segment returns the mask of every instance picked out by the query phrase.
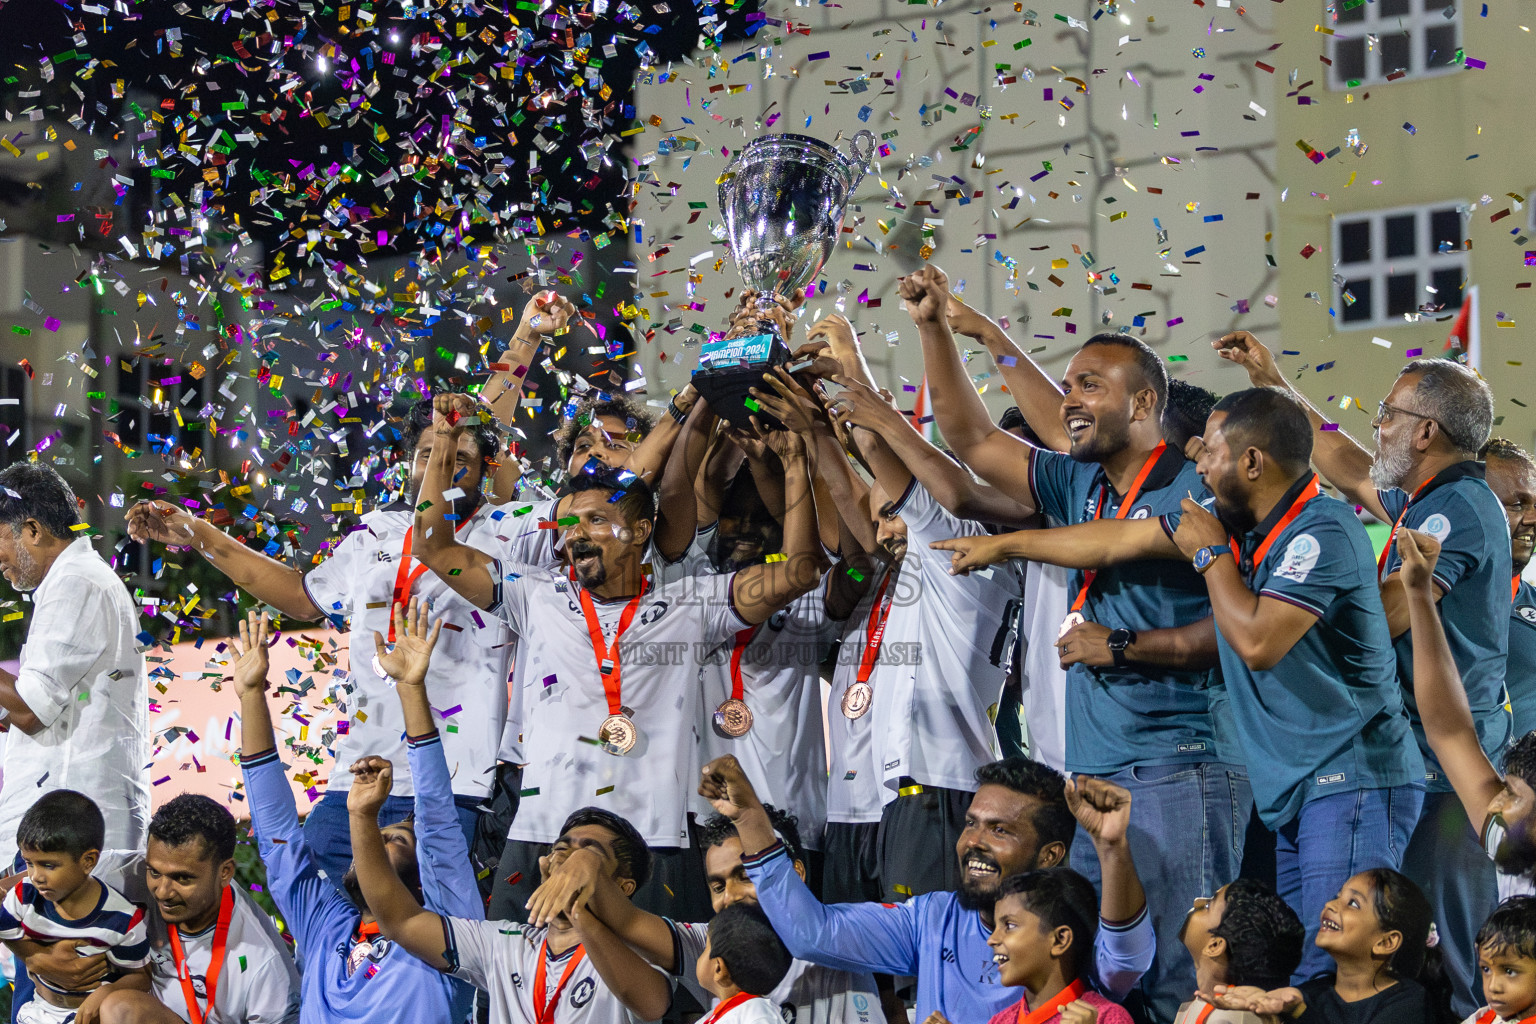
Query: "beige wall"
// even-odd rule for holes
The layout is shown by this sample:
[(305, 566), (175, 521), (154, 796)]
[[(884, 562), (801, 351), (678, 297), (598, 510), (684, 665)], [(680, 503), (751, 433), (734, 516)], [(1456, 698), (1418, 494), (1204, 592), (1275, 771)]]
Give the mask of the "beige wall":
[[(1053, 374), (1107, 315), (1111, 329), (1149, 312), (1144, 338), (1167, 356), (1189, 356), (1171, 371), (1221, 391), (1243, 382), (1210, 355), (1209, 339), (1239, 326), (1275, 336), (1278, 313), (1264, 304), (1281, 286), (1264, 258), (1277, 204), (1271, 76), (1253, 66), (1268, 55), (1276, 5), (1218, 6), (1120, 4), (1129, 25), (1112, 13), (1090, 22), (1098, 4), (1042, 5), (1041, 23), (1029, 25), (1006, 4), (979, 15), (879, 0), (840, 8), (778, 8), (809, 20), (810, 36), (765, 27), (755, 39), (757, 60), (728, 63), (747, 50), (728, 46), (723, 65), (676, 66), (668, 82), (652, 75), (637, 88), (637, 117), (663, 120), (634, 138), (642, 161), (670, 134), (699, 139), (698, 151), (659, 156), (649, 165), (661, 184), (642, 186), (636, 216), (645, 221), (645, 244), (635, 250), (640, 282), (654, 323), (680, 314), (687, 262), (707, 250), (725, 256), (707, 229), (718, 217), (714, 181), (726, 162), (720, 147), (735, 150), (760, 133), (790, 131), (828, 139), (863, 128), (900, 134), (859, 193), (860, 243), (837, 250), (822, 276), (832, 284), (848, 281), (847, 310), (861, 331), (877, 375), (894, 390), (923, 377), (916, 332), (895, 295), (895, 278), (917, 266), (925, 199), (941, 200), (932, 175), (957, 175), (984, 194), (967, 205), (943, 199), (933, 260), (964, 285), (966, 300), (1013, 323), (1013, 333)], [(697, 264), (703, 313), (681, 310), (683, 329), (697, 322), (716, 329), (732, 303), (722, 295), (741, 281), (729, 261), (716, 273), (713, 257)], [(676, 387), (698, 361), (677, 333), (642, 347), (650, 380)], [(1095, 271), (1113, 270), (1121, 280), (1090, 286), (1079, 254), (1092, 252)], [(944, 94), (945, 87), (992, 105), (988, 119)], [(949, 152), (955, 138), (976, 125), (984, 130), (966, 153)], [(918, 109), (947, 103), (958, 109), (926, 127)], [(995, 376), (982, 382), (996, 411), (1009, 404)], [(1004, 89), (996, 85), (995, 63), (1011, 63), (1018, 80)], [(861, 95), (836, 83), (881, 73)], [(863, 289), (884, 301), (878, 309), (858, 309), (855, 299)], [(992, 256), (998, 251), (1018, 261), (1017, 281)], [(902, 211), (878, 185), (879, 175), (901, 193)], [(1054, 19), (1056, 11), (1070, 12), (1092, 31)], [(710, 204), (690, 226), (688, 202)], [(977, 375), (994, 370), (983, 354), (972, 366)], [(759, 128), (773, 101), (780, 120)], [(653, 262), (644, 258), (665, 243), (674, 248)], [(812, 302), (812, 311), (831, 308), (835, 295)], [(1153, 217), (1170, 233), (1160, 247)], [(867, 124), (856, 117), (863, 105), (873, 108)], [(1250, 306), (1245, 316), (1231, 310), (1242, 299)], [(1086, 95), (1062, 76), (1084, 80)], [(1054, 170), (1033, 183), (1047, 161)]]
[[(1487, 18), (1479, 17), (1480, 3), (1460, 5), (1465, 54), (1486, 62), (1488, 68), (1330, 92), (1320, 54), (1327, 54), (1323, 0), (1295, 0), (1272, 8), (1277, 36), (1287, 41), (1276, 54), (1271, 105), (1277, 131), (1277, 178), (1290, 195), (1279, 208), (1277, 255), (1282, 273), (1283, 347), (1302, 354), (1285, 362), (1293, 370), (1333, 359), (1335, 367), (1322, 375), (1310, 369), (1300, 374), (1300, 386), (1317, 402), (1334, 396), (1332, 414), (1359, 437), (1368, 438), (1370, 412), (1338, 409), (1342, 395), (1358, 396), (1367, 411), (1386, 393), (1409, 348), (1422, 348), (1425, 355), (1439, 355), (1452, 324), (1429, 319), (1388, 329), (1336, 330), (1329, 316), (1332, 264), (1331, 218), (1352, 212), (1456, 200), (1474, 204), (1469, 224), (1469, 284), (1479, 286), (1480, 370), (1495, 388), (1497, 431), (1530, 446), (1535, 428), (1536, 359), (1528, 354), (1528, 333), (1536, 319), (1532, 290), (1515, 286), (1534, 277), (1522, 258), (1536, 243), (1517, 244), (1509, 230), (1528, 224), (1529, 206), (1493, 223), (1491, 217), (1513, 206), (1506, 193), (1525, 195), (1532, 186), (1536, 147), (1514, 100), (1533, 39), (1519, 22), (1536, 23), (1523, 10), (1489, 3)], [(1359, 158), (1349, 150), (1315, 165), (1293, 144), (1299, 139), (1325, 152), (1341, 146), (1352, 127), (1370, 149)], [(1306, 106), (1285, 95), (1308, 78), (1317, 82), (1304, 92), (1315, 101)], [(1299, 254), (1308, 243), (1320, 251), (1309, 260)], [(1375, 336), (1390, 342), (1390, 349), (1371, 343)], [(1305, 298), (1307, 292), (1320, 293), (1321, 304)], [(1407, 121), (1418, 129), (1412, 135), (1401, 126)], [(1499, 319), (1515, 322), (1515, 327), (1498, 327)], [(1292, 85), (1287, 76), (1293, 68), (1299, 77)]]

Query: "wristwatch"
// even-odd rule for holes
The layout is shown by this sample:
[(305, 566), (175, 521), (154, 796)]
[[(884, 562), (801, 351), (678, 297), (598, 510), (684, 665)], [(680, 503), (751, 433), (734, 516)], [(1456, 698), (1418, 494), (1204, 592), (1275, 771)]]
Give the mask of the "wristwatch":
[(1211, 545), (1200, 549), (1195, 552), (1192, 562), (1194, 568), (1199, 574), (1203, 575), (1221, 554), (1231, 554), (1230, 548), (1224, 545)]
[(1115, 668), (1122, 668), (1126, 666), (1125, 653), (1128, 646), (1136, 641), (1137, 635), (1134, 631), (1126, 628), (1118, 628), (1111, 631), (1106, 639), (1106, 645), (1111, 654)]

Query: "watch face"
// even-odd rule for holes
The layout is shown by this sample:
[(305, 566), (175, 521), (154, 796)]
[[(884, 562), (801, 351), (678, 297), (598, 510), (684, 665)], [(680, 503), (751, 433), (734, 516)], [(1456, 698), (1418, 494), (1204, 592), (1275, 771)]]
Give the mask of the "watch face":
[(1211, 549), (1207, 547), (1197, 551), (1194, 557), (1193, 563), (1196, 568), (1204, 568), (1209, 565), (1213, 558)]

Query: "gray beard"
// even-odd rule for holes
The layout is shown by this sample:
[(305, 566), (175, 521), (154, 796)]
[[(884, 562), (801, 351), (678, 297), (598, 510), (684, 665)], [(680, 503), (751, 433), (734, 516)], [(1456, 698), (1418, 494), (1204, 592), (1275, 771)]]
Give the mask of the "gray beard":
[(12, 587), (19, 592), (28, 592), (35, 591), (42, 581), (43, 574), (35, 561), (23, 545), (17, 544), (14, 571), (17, 581)]
[(1390, 490), (1400, 487), (1413, 467), (1412, 453), (1404, 448), (1393, 451), (1384, 451), (1378, 448), (1370, 469), (1370, 478), (1374, 486), (1379, 490)]

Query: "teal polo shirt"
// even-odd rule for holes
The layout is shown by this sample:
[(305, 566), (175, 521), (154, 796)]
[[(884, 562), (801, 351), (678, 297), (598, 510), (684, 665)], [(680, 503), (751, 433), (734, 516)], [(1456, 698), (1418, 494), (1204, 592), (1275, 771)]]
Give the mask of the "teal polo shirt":
[[(1130, 767), (1231, 760), (1218, 750), (1212, 721), (1210, 688), (1219, 685), (1219, 675), (1209, 670), (1187, 671), (1141, 666), (1092, 669), (1078, 663), (1068, 669), (1066, 697), (1066, 767), (1073, 772), (1107, 775)], [(1124, 627), (1138, 632), (1187, 625), (1211, 614), (1205, 583), (1186, 560), (1150, 559), (1107, 568), (1097, 573), (1081, 613), (1086, 619), (1112, 629)], [(1034, 449), (1030, 461), (1030, 485), (1039, 510), (1066, 525), (1092, 520), (1102, 499), (1102, 518), (1115, 518), (1123, 501), (1097, 463), (1079, 462), (1062, 453)], [(1126, 518), (1142, 520), (1177, 511), (1185, 496), (1208, 497), (1193, 464), (1168, 447), (1153, 467)], [(1068, 592), (1074, 600), (1083, 583), (1083, 572), (1075, 572)]]
[(1509, 622), (1508, 655), (1505, 679), (1509, 702), (1513, 716), (1513, 737), (1519, 737), (1536, 728), (1536, 589), (1522, 579), (1512, 601), (1512, 612)]
[[(1454, 661), (1461, 676), (1484, 752), (1497, 764), (1511, 735), (1512, 719), (1505, 707), (1505, 678), (1511, 610), (1511, 557), (1508, 522), (1501, 504), (1485, 481), (1483, 463), (1467, 461), (1446, 468), (1412, 497), (1402, 489), (1377, 492), (1389, 519), (1437, 538), (1442, 548), (1433, 577), (1445, 593), (1439, 604), (1441, 619)], [(1429, 792), (1451, 792), (1451, 787), (1425, 739), (1413, 693), (1413, 666), (1411, 630), (1394, 641), (1398, 677), (1423, 759)], [(1402, 566), (1395, 544), (1387, 545), (1379, 578), (1386, 579)]]
[[(1424, 764), (1411, 737), (1376, 575), (1377, 569), (1371, 540), (1350, 505), (1323, 494), (1304, 503), (1296, 517), (1279, 530), (1257, 565), (1252, 558), (1314, 476), (1308, 472), (1293, 485), (1264, 520), (1239, 540), (1244, 581), (1255, 594), (1295, 605), (1318, 619), (1271, 669), (1251, 670), (1218, 627), (1218, 644), (1227, 700), (1221, 714), (1222, 742), (1233, 741), (1244, 753), (1256, 808), (1266, 826), (1275, 831), (1294, 819), (1308, 801), (1341, 793), (1422, 783)], [(1164, 527), (1172, 533), (1180, 516), (1164, 516)]]

